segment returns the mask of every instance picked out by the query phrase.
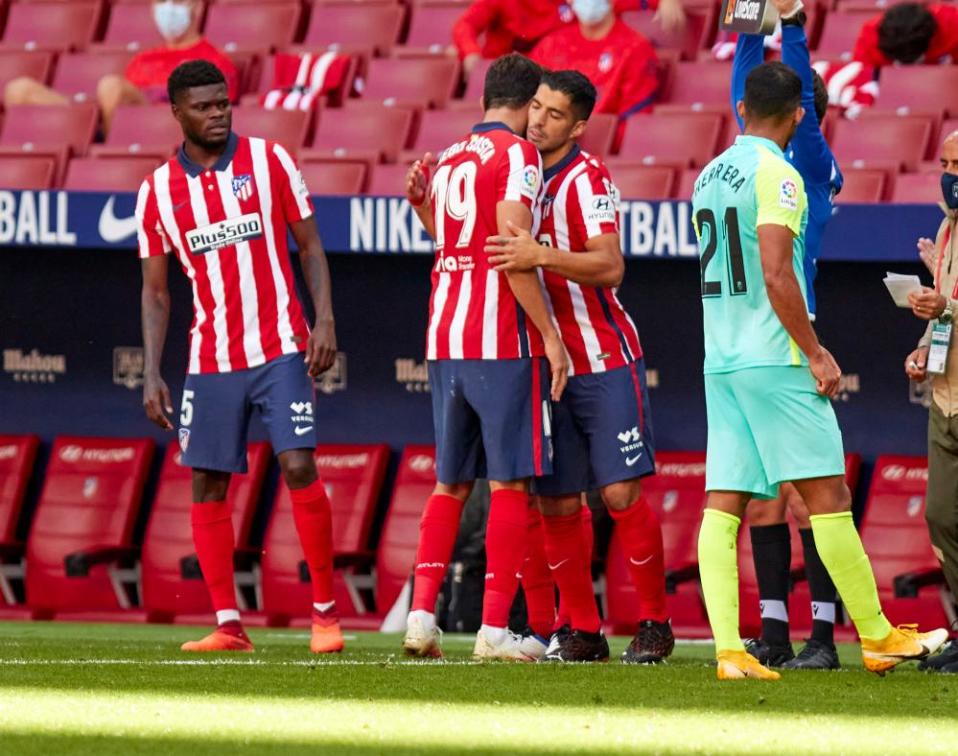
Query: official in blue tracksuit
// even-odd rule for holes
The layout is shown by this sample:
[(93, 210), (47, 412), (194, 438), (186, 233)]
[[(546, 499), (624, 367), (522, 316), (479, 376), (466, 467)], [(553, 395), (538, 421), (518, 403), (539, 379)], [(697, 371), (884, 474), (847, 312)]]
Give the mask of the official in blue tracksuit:
[[(748, 651), (765, 664), (790, 668), (834, 669), (839, 667), (833, 634), (836, 613), (837, 593), (816, 551), (806, 506), (793, 486), (784, 486), (777, 502), (751, 502), (747, 510), (759, 591), (762, 620), (762, 636), (748, 644)], [(805, 274), (809, 312), (813, 319), (816, 311), (814, 284), (823, 233), (832, 213), (833, 199), (842, 187), (842, 176), (820, 127), (828, 107), (828, 96), (824, 83), (811, 67), (807, 40), (803, 26), (805, 17), (797, 0), (774, 0), (782, 20), (782, 61), (798, 73), (802, 81), (802, 103), (806, 113), (786, 151), (786, 157), (802, 176), (808, 199), (808, 220), (805, 243)], [(786, 505), (796, 519), (802, 541), (806, 574), (811, 592), (813, 629), (805, 648), (795, 657), (789, 637), (788, 609), (791, 539), (785, 516)], [(740, 35), (735, 53), (731, 86), (732, 108), (741, 129), (743, 125), (735, 104), (743, 98), (746, 79), (750, 71), (764, 61), (764, 36)]]

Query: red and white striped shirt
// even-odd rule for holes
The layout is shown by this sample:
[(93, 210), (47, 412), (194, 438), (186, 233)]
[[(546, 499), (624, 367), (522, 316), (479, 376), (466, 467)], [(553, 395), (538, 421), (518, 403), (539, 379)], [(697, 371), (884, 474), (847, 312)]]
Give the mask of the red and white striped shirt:
[[(632, 320), (618, 299), (614, 289), (583, 286), (550, 271), (541, 271), (551, 309), (571, 362), (570, 375), (598, 373), (630, 364), (643, 356), (638, 333)], [(540, 209), (539, 242), (571, 252), (584, 252), (588, 240), (604, 234), (619, 233), (619, 194), (605, 165), (597, 158), (575, 148), (567, 157), (545, 172), (544, 195)]]
[(533, 145), (515, 134), (505, 124), (494, 122), (476, 125), (470, 135), (443, 151), (431, 182), (431, 194), (436, 226), (436, 260), (432, 274), (432, 290), (427, 337), (427, 359), (511, 359), (544, 355), (542, 338), (513, 295), (505, 275), (491, 269), (484, 249), (487, 236), (498, 234), (497, 205), (500, 201), (519, 201), (532, 210), (540, 193), (542, 172), (540, 155)]
[(174, 253), (192, 284), (194, 315), (190, 336), (188, 373), (222, 373), (258, 366), (281, 356), (304, 351), (309, 331), (296, 294), (287, 242), (287, 224), (311, 217), (313, 210), (306, 185), (292, 158), (282, 146), (259, 138), (238, 137), (231, 134), (226, 152), (209, 171), (191, 162), (182, 151), (147, 177), (139, 190), (136, 209), (140, 258)]

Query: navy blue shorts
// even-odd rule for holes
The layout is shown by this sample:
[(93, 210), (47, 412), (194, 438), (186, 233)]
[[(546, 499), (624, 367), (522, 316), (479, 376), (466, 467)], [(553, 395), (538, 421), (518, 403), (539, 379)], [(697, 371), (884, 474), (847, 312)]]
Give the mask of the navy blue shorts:
[(436, 447), (436, 469), (438, 481), (445, 484), (469, 482), (482, 478), (497, 481), (512, 481), (552, 472), (552, 449), (550, 435), (549, 369), (546, 360), (539, 358), (508, 360), (446, 360), (430, 361), (428, 367), (432, 397)]
[(560, 401), (553, 405), (554, 474), (535, 479), (532, 486), (533, 493), (548, 496), (558, 496), (592, 490), (614, 483), (650, 475), (655, 472), (653, 435), (644, 361), (640, 360), (632, 364), (605, 372), (571, 377)]
[(243, 473), (247, 471), (247, 431), (253, 409), (258, 410), (269, 434), (274, 453), (300, 448), (313, 449), (316, 443), (313, 381), (307, 374), (302, 354), (292, 354), (278, 358), (258, 367), (226, 373), (189, 374), (185, 382), (180, 417), (179, 441), (182, 452), (182, 463), (188, 467), (227, 472)]

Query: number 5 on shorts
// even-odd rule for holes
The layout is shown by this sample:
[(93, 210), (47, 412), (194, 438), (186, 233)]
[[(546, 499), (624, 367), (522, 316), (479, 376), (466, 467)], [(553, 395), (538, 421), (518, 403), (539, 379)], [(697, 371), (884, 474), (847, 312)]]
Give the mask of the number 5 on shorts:
[(185, 427), (191, 424), (193, 417), (193, 406), (192, 401), (194, 397), (195, 393), (193, 390), (184, 390), (181, 405), (180, 424)]

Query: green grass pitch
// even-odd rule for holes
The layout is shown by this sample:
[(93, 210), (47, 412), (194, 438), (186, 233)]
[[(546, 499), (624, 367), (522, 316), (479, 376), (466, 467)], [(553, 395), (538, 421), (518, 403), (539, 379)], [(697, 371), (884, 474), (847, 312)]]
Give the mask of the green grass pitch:
[[(253, 655), (186, 656), (178, 651), (178, 644), (204, 631), (189, 627), (0, 622), (0, 754), (253, 754), (458, 754), (740, 753), (955, 754), (958, 743), (958, 678), (919, 673), (911, 663), (882, 679), (863, 672), (856, 647), (841, 648), (844, 671), (786, 673), (780, 683), (717, 683), (708, 644), (679, 644), (667, 666), (630, 668), (616, 662), (600, 665), (547, 665), (475, 664), (470, 661), (471, 639), (463, 635), (445, 637), (446, 661), (411, 662), (400, 655), (398, 635), (349, 634), (347, 653), (331, 658), (310, 656), (306, 632), (279, 630), (251, 631), (257, 650)], [(612, 654), (620, 653), (627, 639), (615, 638)]]

